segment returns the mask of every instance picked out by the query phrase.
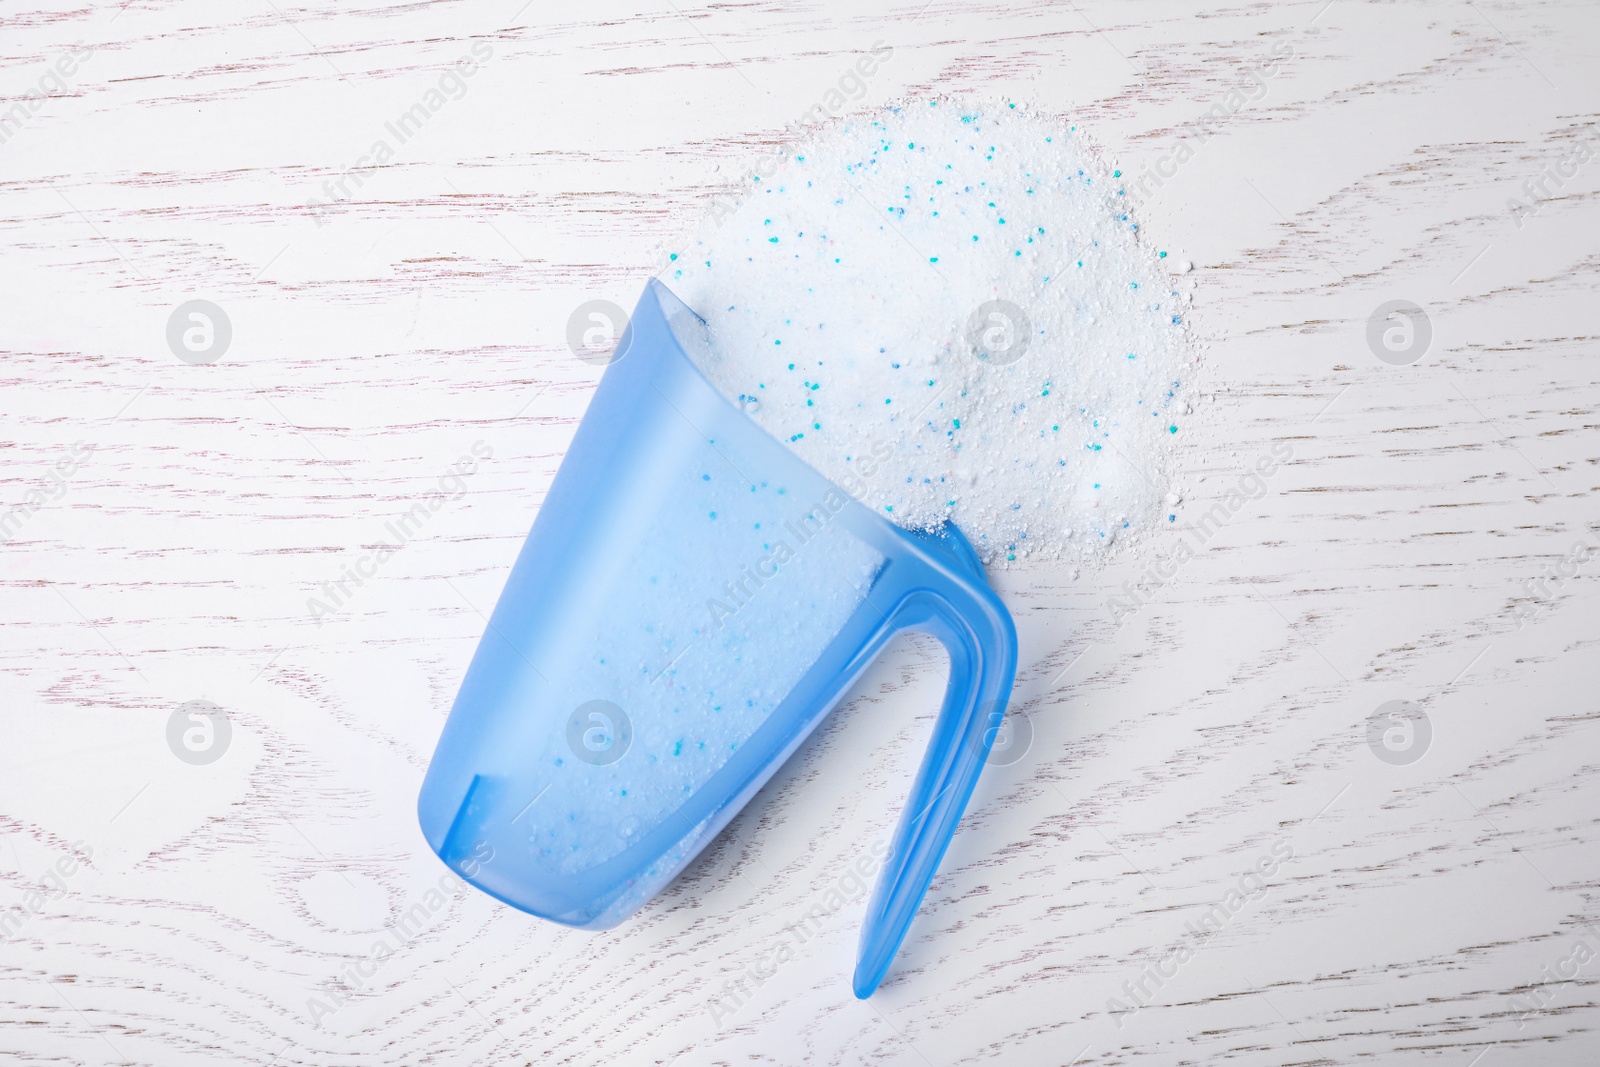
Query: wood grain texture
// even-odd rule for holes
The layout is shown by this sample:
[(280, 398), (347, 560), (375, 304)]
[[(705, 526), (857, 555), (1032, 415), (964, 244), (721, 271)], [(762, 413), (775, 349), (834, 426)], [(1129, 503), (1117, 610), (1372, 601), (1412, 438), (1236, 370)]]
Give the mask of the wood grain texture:
[[(1597, 135), (1599, 10), (1579, 3), (950, 3), (682, 5), (135, 0), (0, 11), (0, 92), (13, 120), (0, 147), (0, 445), (0, 599), (0, 1054), (19, 1064), (1077, 1064), (1593, 1064), (1600, 1053), (1600, 959), (1576, 962), (1578, 944), (1600, 953), (1600, 559), (1564, 562), (1600, 517), (1600, 305), (1595, 304), (1600, 158), (1532, 194), (1525, 187)], [(1135, 181), (1211, 114), (1191, 156), (1139, 208), (1148, 238), (1196, 267), (1193, 321), (1207, 342), (1178, 519), (1168, 537), (1097, 572), (1038, 564), (996, 573), (1023, 643), (1016, 705), (1034, 728), (1026, 757), (988, 771), (888, 982), (871, 1002), (854, 1001), (848, 983), (864, 900), (853, 899), (731, 1011), (710, 1008), (892, 828), (944, 684), (937, 646), (899, 642), (817, 735), (679, 881), (634, 919), (603, 935), (564, 931), (470, 892), (429, 898), (442, 869), (419, 836), (413, 806), (424, 767), (479, 633), (598, 376), (565, 348), (568, 314), (593, 297), (626, 305), (693, 219), (880, 39), (894, 48), (858, 106), (931, 90), (1005, 95), (1071, 115)], [(479, 441), (494, 451), (456, 499), (319, 626), (306, 606)], [(1148, 570), (1275, 445), (1293, 454), (1171, 577)], [(190, 298), (223, 306), (234, 338), (218, 363), (189, 366), (167, 350), (167, 316)], [(1398, 298), (1425, 308), (1434, 336), (1418, 363), (1390, 367), (1368, 350), (1367, 319)], [(192, 767), (167, 748), (168, 718), (197, 698), (225, 708), (234, 732), (223, 759)], [(1366, 718), (1397, 698), (1423, 707), (1433, 730), (1423, 759), (1390, 766), (1368, 750)], [(1204, 918), (1264, 857), (1291, 855), (1203, 938)], [(445, 102), (403, 143), (386, 128), (433, 89)], [(476, 45), (488, 55), (457, 94), (440, 79)], [(1248, 74), (1279, 45), (1290, 51), (1258, 89)], [(1136, 612), (1111, 600), (1146, 577)]]

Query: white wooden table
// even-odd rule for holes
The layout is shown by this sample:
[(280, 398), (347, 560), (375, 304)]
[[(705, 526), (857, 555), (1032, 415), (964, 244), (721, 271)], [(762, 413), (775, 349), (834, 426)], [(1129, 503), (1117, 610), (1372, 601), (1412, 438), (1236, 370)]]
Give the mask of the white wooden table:
[[(1201, 1064), (1593, 1064), (1600, 1053), (1600, 647), (1597, 545), (1599, 163), (1572, 146), (1597, 144), (1599, 8), (1578, 3), (1002, 4), (661, 5), (128, 0), (73, 7), (49, 1), (0, 12), (0, 280), (3, 284), (0, 543), (0, 1059), (25, 1064)], [(1005, 95), (1072, 114), (1130, 176), (1171, 172), (1141, 207), (1149, 239), (1196, 265), (1193, 319), (1208, 343), (1179, 523), (1153, 550), (1092, 573), (1039, 564), (997, 573), (1023, 644), (1016, 705), (1033, 726), (1026, 756), (988, 772), (887, 984), (869, 1003), (849, 991), (861, 896), (736, 1004), (722, 997), (892, 828), (944, 684), (936, 646), (898, 643), (818, 735), (664, 896), (608, 934), (567, 932), (468, 891), (429, 897), (443, 868), (422, 842), (412, 808), (427, 758), (489, 610), (598, 376), (564, 342), (571, 309), (597, 297), (625, 305), (715, 190), (749, 166), (880, 40), (894, 49), (854, 107), (936, 90)], [(492, 450), (459, 495), (324, 618), (308, 609), (475, 445)], [(167, 345), (168, 317), (190, 299), (223, 308), (232, 338), (214, 363), (185, 363)], [(1378, 360), (1368, 342), (1368, 317), (1395, 299), (1420, 306), (1432, 337), (1404, 366)], [(201, 699), (224, 709), (232, 734), (214, 762), (180, 760), (167, 739), (174, 712)], [(1131, 614), (1113, 602), (1218, 502), (1223, 516), (1176, 575), (1147, 580)], [(1429, 729), (1401, 729), (1369, 746), (1368, 718), (1390, 700), (1421, 708)], [(1238, 506), (1227, 495), (1275, 445), (1294, 457)]]

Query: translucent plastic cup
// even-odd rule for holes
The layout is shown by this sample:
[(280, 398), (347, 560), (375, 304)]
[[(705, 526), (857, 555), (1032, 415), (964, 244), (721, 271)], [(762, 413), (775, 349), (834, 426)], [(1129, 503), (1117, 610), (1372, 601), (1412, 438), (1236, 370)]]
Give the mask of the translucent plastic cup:
[(516, 908), (561, 923), (595, 930), (615, 925), (659, 892), (701, 851), (811, 733), (892, 636), (908, 629), (935, 634), (950, 652), (947, 693), (864, 922), (854, 990), (863, 999), (876, 989), (893, 959), (971, 795), (1011, 692), (1016, 656), (1014, 627), (967, 541), (952, 526), (933, 536), (899, 528), (852, 498), (788, 451), (718, 393), (685, 354), (684, 345), (701, 343), (705, 325), (659, 282), (651, 281), (593, 398), (479, 643), (427, 773), (418, 805), (422, 831), (442, 860), (474, 885)]

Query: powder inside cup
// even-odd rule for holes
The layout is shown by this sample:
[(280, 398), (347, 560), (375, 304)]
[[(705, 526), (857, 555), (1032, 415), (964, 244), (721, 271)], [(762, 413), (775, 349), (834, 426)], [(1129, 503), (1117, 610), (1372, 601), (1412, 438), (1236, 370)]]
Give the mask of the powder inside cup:
[(1072, 125), (1009, 105), (935, 99), (843, 120), (786, 149), (777, 166), (714, 204), (711, 214), (665, 269), (662, 279), (708, 322), (710, 348), (692, 354), (714, 385), (804, 460), (879, 513), (907, 527), (928, 529), (953, 519), (988, 562), (1036, 556), (1093, 559), (1167, 521), (1172, 452), (1185, 431), (1185, 386), (1194, 362), (1166, 255), (1145, 245), (1126, 209), (1119, 173), (1104, 166)]

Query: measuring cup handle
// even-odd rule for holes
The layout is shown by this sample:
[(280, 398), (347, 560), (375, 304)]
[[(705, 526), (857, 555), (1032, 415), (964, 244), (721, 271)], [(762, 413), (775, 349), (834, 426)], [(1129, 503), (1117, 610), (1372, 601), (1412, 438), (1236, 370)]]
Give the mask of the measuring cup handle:
[(893, 620), (896, 629), (926, 632), (938, 638), (948, 651), (950, 665), (947, 689), (931, 740), (895, 832), (890, 853), (867, 908), (853, 981), (854, 995), (864, 1000), (877, 989), (901, 944), (961, 818), (994, 741), (1014, 681), (1017, 654), (1015, 630), (1009, 612), (981, 578), (972, 584), (945, 573), (936, 573), (902, 603)]

